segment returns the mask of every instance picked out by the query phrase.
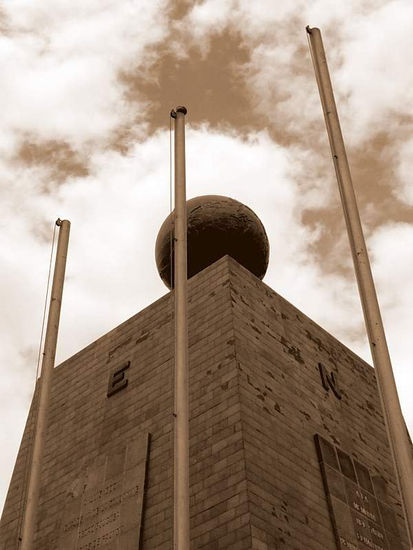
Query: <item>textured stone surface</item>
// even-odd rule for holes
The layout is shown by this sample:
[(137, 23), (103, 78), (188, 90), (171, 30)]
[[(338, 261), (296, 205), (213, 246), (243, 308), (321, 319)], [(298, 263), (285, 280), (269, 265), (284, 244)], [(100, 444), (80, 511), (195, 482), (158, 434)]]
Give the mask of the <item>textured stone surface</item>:
[[(269, 253), (269, 243), (264, 227), (259, 219), (251, 209), (239, 202), (228, 197), (213, 195), (195, 197), (187, 202), (188, 279), (227, 254), (261, 279), (264, 277), (268, 265)], [(155, 252), (156, 261), (159, 273), (163, 281), (169, 288), (173, 287), (171, 279), (171, 268), (174, 256), (174, 213), (171, 213), (161, 227), (156, 241)]]
[[(387, 501), (395, 516), (403, 550), (407, 549), (405, 533), (375, 380), (374, 370), (345, 347), (232, 259), (225, 257), (191, 279), (189, 285), (190, 407), (191, 549), (337, 550), (314, 441), (315, 433), (352, 456), (368, 468), (379, 487), (386, 487)], [(173, 293), (165, 296), (80, 352), (57, 368), (54, 373), (51, 414), (42, 482), (36, 550), (56, 550), (65, 515), (64, 508), (68, 491), (79, 492), (79, 473), (89, 471), (101, 456), (109, 456), (149, 431), (151, 435), (142, 517), (141, 550), (170, 550), (172, 543), (173, 470), (172, 465)], [(24, 470), (32, 425), (29, 417), (5, 506), (0, 529), (0, 550), (16, 550), (22, 500)], [(107, 392), (110, 373), (129, 360), (127, 387), (108, 398)], [(322, 386), (318, 362), (335, 372), (342, 399)]]
[[(111, 453), (99, 455), (86, 471), (81, 468), (73, 491), (73, 483), (68, 489), (61, 515), (63, 519), (56, 547), (68, 550), (86, 550), (108, 546), (113, 550), (130, 550), (138, 548), (142, 523), (142, 515), (148, 452), (149, 437), (146, 433), (137, 439), (126, 442)], [(132, 546), (128, 543), (132, 540)]]
[(357, 460), (353, 460), (351, 456), (317, 434), (315, 439), (320, 466), (323, 477), (324, 485), (338, 547), (357, 549), (360, 544), (376, 550), (390, 550), (401, 547), (402, 543), (399, 539), (397, 523), (394, 512), (389, 505), (385, 487), (377, 487), (370, 475), (369, 469)]

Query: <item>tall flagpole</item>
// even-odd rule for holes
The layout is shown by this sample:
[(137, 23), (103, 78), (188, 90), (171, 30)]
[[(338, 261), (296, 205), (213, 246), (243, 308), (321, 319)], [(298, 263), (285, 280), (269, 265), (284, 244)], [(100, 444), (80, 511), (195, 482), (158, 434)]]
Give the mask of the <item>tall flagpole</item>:
[(188, 341), (187, 318), (187, 218), (186, 195), (185, 154), (185, 116), (187, 112), (186, 108), (181, 106), (170, 113), (175, 122), (175, 207), (174, 230), (174, 279), (175, 301), (175, 383), (174, 438), (174, 550), (189, 550), (190, 546), (189, 521), (189, 416), (188, 393)]
[(410, 546), (412, 549), (413, 533), (413, 471), (412, 454), (399, 401), (374, 284), (360, 219), (335, 101), (320, 30), (307, 27), (312, 58), (318, 86), (342, 203), (353, 259), (369, 342), (390, 445), (396, 471), (405, 514)]
[(35, 429), (33, 449), (31, 461), (27, 494), (22, 529), (20, 550), (32, 550), (34, 546), (34, 540), (39, 502), (41, 471), (46, 435), (52, 376), (55, 360), (61, 306), (70, 228), (70, 221), (57, 219), (56, 224), (60, 227), (51, 295), (41, 371), (41, 377), (39, 383), (39, 397), (37, 411), (37, 417), (35, 421)]

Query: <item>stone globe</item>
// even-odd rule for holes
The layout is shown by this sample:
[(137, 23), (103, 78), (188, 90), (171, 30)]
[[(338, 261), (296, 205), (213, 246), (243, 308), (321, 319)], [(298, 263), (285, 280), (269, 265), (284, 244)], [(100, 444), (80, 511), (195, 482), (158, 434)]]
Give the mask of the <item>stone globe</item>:
[[(267, 269), (269, 257), (269, 242), (263, 225), (258, 217), (250, 208), (236, 200), (228, 197), (215, 195), (198, 196), (187, 201), (187, 266), (188, 278), (193, 276), (224, 256), (229, 255), (259, 278), (263, 278)], [(160, 229), (156, 240), (155, 255), (158, 271), (162, 279), (168, 288), (173, 288), (174, 237), (174, 211), (166, 219)]]

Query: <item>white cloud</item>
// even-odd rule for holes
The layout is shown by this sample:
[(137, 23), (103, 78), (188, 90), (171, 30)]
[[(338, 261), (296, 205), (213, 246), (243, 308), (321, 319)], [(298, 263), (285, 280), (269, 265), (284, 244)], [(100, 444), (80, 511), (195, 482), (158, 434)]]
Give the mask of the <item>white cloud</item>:
[[(281, 134), (286, 134), (318, 152), (317, 164), (327, 170), (330, 166), (328, 148), (320, 102), (310, 57), (305, 30), (307, 24), (321, 28), (345, 139), (348, 147), (362, 150), (378, 134), (388, 135), (388, 149), (395, 144), (402, 149), (401, 141), (411, 135), (412, 127), (409, 107), (413, 102), (413, 66), (407, 54), (413, 50), (413, 5), (409, 0), (377, 1), (370, 0), (332, 3), (327, 0), (316, 0), (312, 2), (295, 1), (276, 6), (270, 1), (253, 2), (230, 0), (224, 1), (222, 11), (216, 10), (214, 0), (205, 0), (192, 8), (181, 28), (193, 41), (193, 45), (205, 50), (214, 36), (226, 29), (239, 34), (250, 55), (250, 60), (237, 67), (253, 98), (251, 107), (264, 116), (269, 125)], [(394, 181), (400, 188), (400, 198), (407, 199), (410, 193), (404, 185), (406, 170)]]
[(398, 189), (397, 187), (396, 194), (401, 200), (411, 206), (413, 206), (413, 139), (408, 139), (403, 142), (396, 142), (393, 151), (394, 158), (396, 159), (396, 175), (401, 183)]
[[(314, 78), (307, 78), (312, 71), (305, 31), (305, 25), (321, 27), (341, 113), (347, 128), (346, 134), (349, 139), (358, 142), (371, 138), (372, 133), (386, 131), (398, 121), (390, 120), (397, 114), (405, 114), (412, 99), (413, 68), (398, 51), (412, 51), (413, 41), (412, 35), (413, 5), (405, 0), (395, 0), (391, 2), (338, 2), (333, 5), (327, 1), (285, 3), (275, 8), (272, 2), (226, 2), (227, 7), (219, 16), (220, 24), (216, 25), (218, 14), (211, 8), (211, 2), (207, 0), (201, 4), (197, 4), (188, 16), (190, 32), (195, 33), (199, 41), (201, 32), (205, 42), (224, 28), (223, 16), (227, 16), (226, 27), (239, 32), (251, 50), (251, 62), (242, 70), (251, 89), (257, 90), (261, 101), (258, 105), (274, 123), (283, 122), (297, 124), (296, 132), (300, 127), (294, 120), (300, 120), (302, 130), (306, 130), (321, 114)], [(199, 12), (211, 14), (209, 20), (205, 17), (199, 26), (198, 16)], [(275, 96), (282, 100), (274, 103)], [(299, 117), (300, 110), (306, 115)]]
[(397, 374), (396, 379), (399, 393), (408, 427), (413, 428), (413, 408), (411, 404), (411, 389), (413, 385), (413, 378), (411, 366), (411, 336), (413, 332), (413, 295), (410, 290), (413, 278), (413, 226), (406, 223), (389, 223), (376, 230), (369, 240), (369, 245), (372, 251), (372, 258), (373, 272), (376, 282), (389, 348), (394, 370)]
[[(191, 31), (196, 38), (205, 39), (205, 34), (209, 34), (212, 27), (215, 33), (221, 32), (228, 24), (228, 20), (232, 18), (235, 1), (231, 0), (210, 0), (207, 2), (195, 3), (190, 11), (189, 21), (192, 26)], [(203, 40), (203, 43), (197, 45), (206, 52), (208, 48), (208, 41)], [(182, 28), (186, 25), (184, 21)]]
[(400, 123), (400, 117), (405, 118), (409, 112), (409, 107), (413, 102), (413, 68), (399, 52), (413, 51), (413, 3), (403, 0), (395, 0), (386, 3), (377, 9), (365, 14), (345, 28), (340, 46), (342, 61), (341, 67), (334, 76), (335, 85), (339, 90), (345, 106), (343, 112), (346, 117), (349, 138), (357, 144), (371, 138), (375, 133), (386, 132), (397, 134), (404, 131)]
[(137, 2), (92, 1), (86, 2), (28, 2), (16, 1), (3, 7), (11, 31), (1, 37), (0, 44), (0, 71), (2, 75), (2, 85), (0, 91), (0, 103), (7, 108), (1, 110), (0, 117), (3, 137), (0, 142), (0, 148), (7, 152), (26, 135), (42, 140), (52, 139), (65, 140), (77, 147), (93, 142), (105, 142), (122, 123), (130, 122), (135, 112), (124, 98), (125, 89), (118, 77), (120, 71), (134, 71), (144, 77), (148, 67), (153, 60), (149, 48), (164, 38), (169, 31), (166, 26), (166, 1), (152, 2), (143, 9)]

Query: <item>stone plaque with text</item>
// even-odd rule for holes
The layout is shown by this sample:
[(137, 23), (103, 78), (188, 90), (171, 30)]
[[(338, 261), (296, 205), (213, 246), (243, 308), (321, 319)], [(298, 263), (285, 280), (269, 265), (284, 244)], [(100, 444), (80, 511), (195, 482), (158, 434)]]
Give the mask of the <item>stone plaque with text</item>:
[(145, 434), (126, 445), (107, 454), (99, 456), (77, 480), (67, 498), (61, 518), (58, 549), (69, 550), (138, 550), (140, 537), (146, 469), (149, 441), (149, 434)]
[(384, 480), (378, 477), (372, 477), (367, 467), (316, 433), (315, 441), (322, 475), (338, 550), (392, 550), (403, 547), (400, 538), (395, 514), (388, 502)]

